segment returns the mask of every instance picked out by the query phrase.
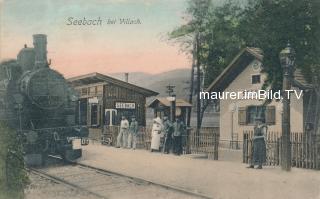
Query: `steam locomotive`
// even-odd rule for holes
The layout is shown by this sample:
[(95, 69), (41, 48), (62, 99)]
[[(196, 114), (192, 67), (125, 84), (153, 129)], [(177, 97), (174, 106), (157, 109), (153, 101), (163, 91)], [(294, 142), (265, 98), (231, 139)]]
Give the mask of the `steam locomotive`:
[(86, 138), (88, 135), (88, 129), (82, 126), (76, 125), (76, 106), (78, 98), (77, 94), (62, 75), (54, 70), (50, 69), (50, 64), (47, 60), (47, 36), (43, 34), (37, 34), (33, 36), (33, 42), (34, 48), (30, 48), (25, 45), (18, 55), (16, 60), (11, 60), (5, 61), (0, 64), (0, 120), (5, 120), (8, 125), (19, 132), (18, 134), (21, 138), (25, 155), (24, 158), (27, 165), (39, 165), (44, 163), (48, 155), (58, 155), (67, 160), (75, 160), (83, 155), (81, 149), (73, 149), (72, 142), (73, 138)]

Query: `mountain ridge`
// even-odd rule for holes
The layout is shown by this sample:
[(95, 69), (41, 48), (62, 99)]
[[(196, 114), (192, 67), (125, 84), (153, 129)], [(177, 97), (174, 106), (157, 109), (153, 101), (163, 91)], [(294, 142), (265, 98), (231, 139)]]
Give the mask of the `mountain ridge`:
[[(129, 73), (128, 82), (148, 89), (153, 90), (159, 93), (159, 97), (168, 95), (166, 92), (168, 84), (176, 86), (174, 89), (176, 95), (180, 98), (186, 99), (188, 95), (189, 90), (190, 74), (190, 69), (184, 68), (186, 69), (176, 69), (156, 74), (153, 74), (141, 72), (137, 72)], [(110, 73), (109, 76), (116, 78), (123, 81), (126, 79), (124, 73)]]

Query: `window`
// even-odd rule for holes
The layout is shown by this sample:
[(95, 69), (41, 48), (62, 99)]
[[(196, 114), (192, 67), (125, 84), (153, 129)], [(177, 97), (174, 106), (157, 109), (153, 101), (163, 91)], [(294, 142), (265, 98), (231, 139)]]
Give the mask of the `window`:
[(103, 93), (103, 86), (97, 86), (97, 93), (98, 95), (102, 95)]
[(95, 104), (91, 106), (91, 125), (98, 125), (98, 106)]
[(247, 124), (255, 124), (255, 118), (260, 116), (262, 118), (262, 122), (265, 123), (265, 106), (249, 106), (247, 109)]
[(262, 122), (267, 124), (268, 125), (275, 125), (276, 120), (275, 119), (275, 114), (276, 114), (275, 110), (275, 106), (250, 106), (246, 107), (239, 107), (238, 112), (238, 121), (239, 125), (253, 125), (255, 124), (255, 120), (258, 116), (262, 117)]
[(261, 76), (259, 75), (253, 75), (252, 74), (251, 79), (252, 84), (257, 84), (261, 83)]
[(94, 86), (89, 88), (89, 92), (90, 94), (88, 95), (96, 95), (96, 87)]
[(81, 95), (84, 96), (84, 95), (88, 95), (88, 88), (82, 88), (81, 91)]
[(106, 90), (107, 94), (108, 92), (108, 97), (111, 98), (116, 98), (117, 94), (116, 87), (112, 86), (114, 85), (109, 85)]

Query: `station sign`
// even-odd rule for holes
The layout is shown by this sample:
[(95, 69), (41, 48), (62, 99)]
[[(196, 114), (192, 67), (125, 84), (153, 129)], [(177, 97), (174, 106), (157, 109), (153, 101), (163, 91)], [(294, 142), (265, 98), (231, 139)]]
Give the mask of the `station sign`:
[(91, 97), (93, 98), (88, 98), (88, 102), (91, 104), (94, 104), (99, 102), (98, 98), (96, 97)]
[(118, 109), (135, 109), (135, 103), (131, 103), (121, 102), (116, 102), (115, 104), (115, 108)]

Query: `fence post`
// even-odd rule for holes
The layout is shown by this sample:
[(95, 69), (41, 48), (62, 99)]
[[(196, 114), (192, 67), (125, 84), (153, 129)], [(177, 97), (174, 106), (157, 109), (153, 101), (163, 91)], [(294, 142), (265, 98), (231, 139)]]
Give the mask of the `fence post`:
[(215, 132), (213, 132), (214, 134), (214, 160), (218, 160), (218, 154), (219, 146), (218, 148), (219, 142), (219, 133)]
[(186, 140), (186, 154), (191, 154), (190, 149), (190, 143), (191, 145), (190, 140), (190, 134), (191, 128), (187, 128), (187, 133), (186, 137), (187, 135)]
[(320, 136), (318, 135), (316, 135), (315, 138), (315, 151), (316, 155), (315, 153), (316, 158), (315, 165), (316, 165), (316, 169), (320, 169)]
[(248, 150), (247, 148), (248, 142), (247, 144), (248, 138), (248, 133), (247, 135), (246, 130), (243, 134), (243, 163), (247, 163), (247, 157), (246, 159)]

